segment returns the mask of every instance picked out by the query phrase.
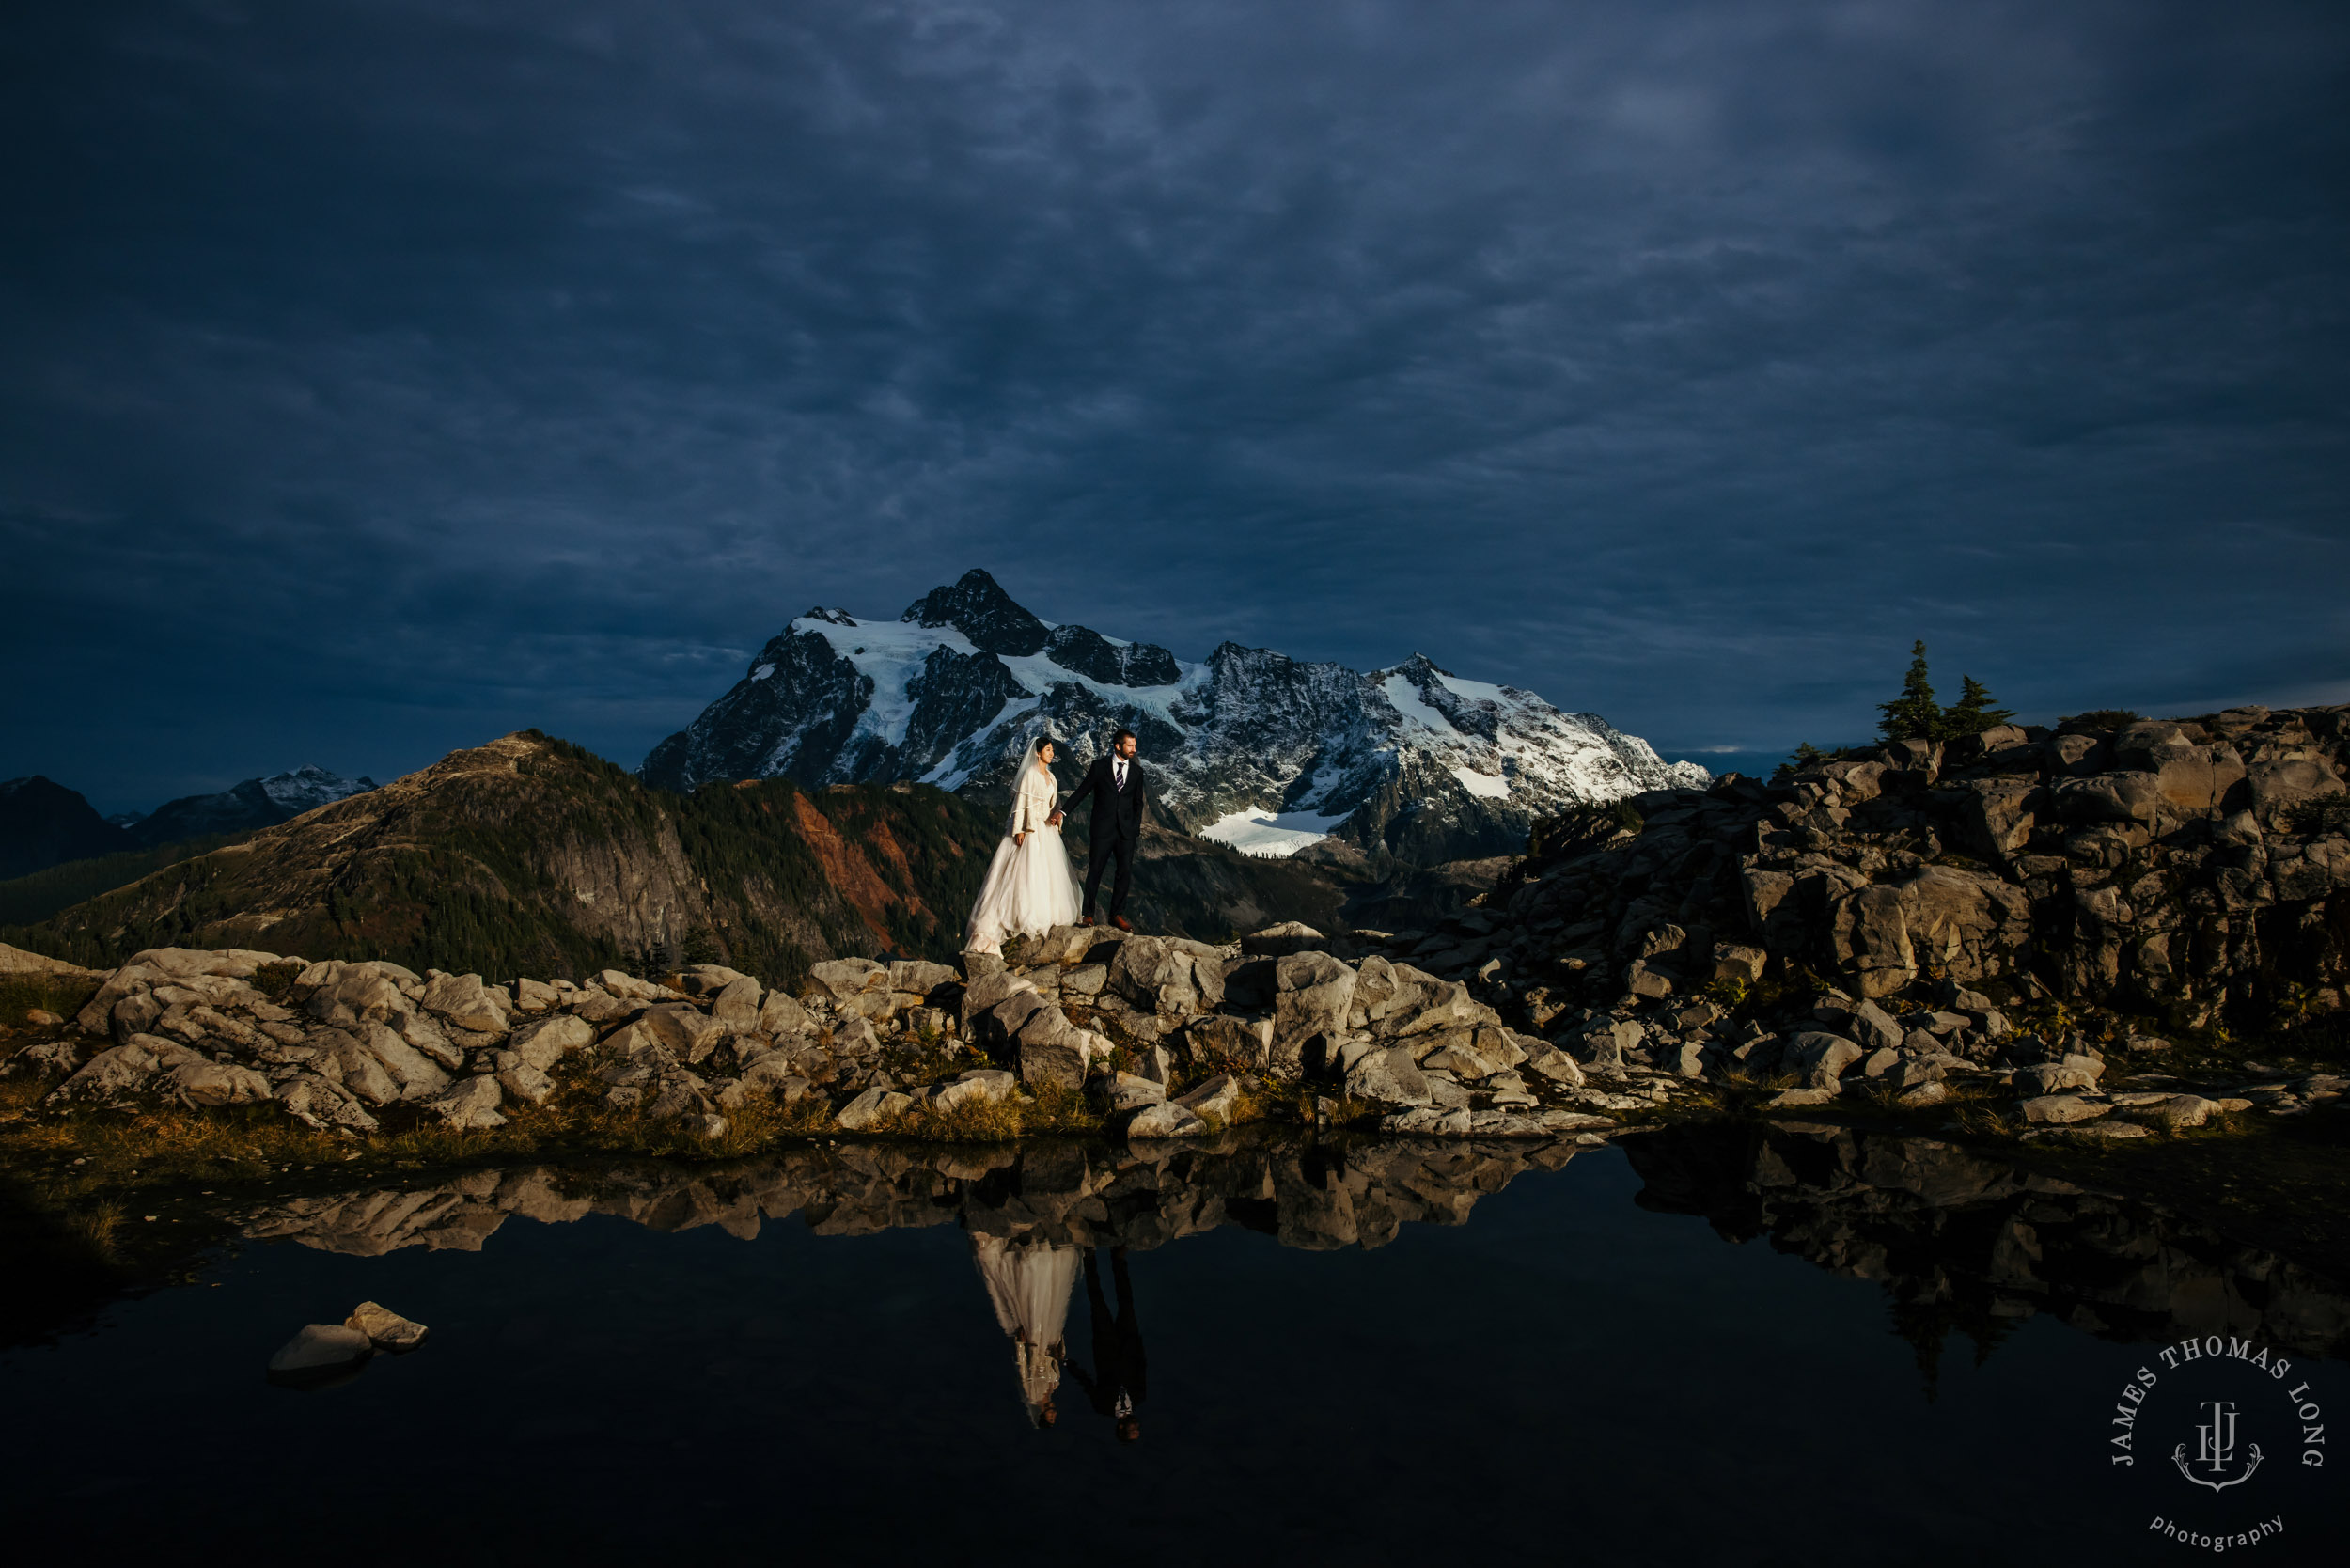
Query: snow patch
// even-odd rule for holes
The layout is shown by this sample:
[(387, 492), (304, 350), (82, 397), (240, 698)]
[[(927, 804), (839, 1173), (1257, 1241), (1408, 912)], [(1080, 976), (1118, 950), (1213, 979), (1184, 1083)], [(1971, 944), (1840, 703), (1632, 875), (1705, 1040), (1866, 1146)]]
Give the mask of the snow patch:
[(1352, 815), (1351, 811), (1331, 816), (1307, 811), (1280, 813), (1253, 809), (1227, 814), (1200, 831), (1201, 836), (1255, 856), (1287, 857), (1322, 839)]
[(1507, 776), (1496, 776), (1481, 774), (1458, 765), (1452, 765), (1448, 770), (1455, 780), (1472, 795), (1488, 799), (1507, 799), (1512, 792)]
[(1455, 735), (1459, 733), (1442, 713), (1426, 702), (1416, 686), (1402, 675), (1393, 675), (1382, 682), (1379, 688), (1403, 717), (1439, 735)]
[(770, 678), (774, 673), (775, 666), (771, 664), (764, 664), (758, 666), (754, 671), (751, 677), (752, 681), (762, 681)]

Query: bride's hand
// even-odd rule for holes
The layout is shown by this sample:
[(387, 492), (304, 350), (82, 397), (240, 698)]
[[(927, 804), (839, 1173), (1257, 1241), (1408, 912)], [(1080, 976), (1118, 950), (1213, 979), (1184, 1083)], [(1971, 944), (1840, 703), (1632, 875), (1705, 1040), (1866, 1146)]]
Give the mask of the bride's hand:
[(1020, 847), (1024, 846), (1026, 834), (1022, 832), (1013, 834), (1015, 846)]

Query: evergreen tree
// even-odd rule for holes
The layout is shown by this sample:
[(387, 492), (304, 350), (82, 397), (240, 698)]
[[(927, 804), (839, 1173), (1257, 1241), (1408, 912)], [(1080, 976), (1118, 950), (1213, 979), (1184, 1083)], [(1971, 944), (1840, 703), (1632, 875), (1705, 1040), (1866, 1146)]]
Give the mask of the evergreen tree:
[(1913, 740), (1934, 741), (1942, 738), (1943, 713), (1929, 682), (1926, 645), (1919, 639), (1913, 646), (1913, 657), (1900, 698), (1879, 705), (1882, 715), (1881, 733), (1888, 742)]
[(1978, 734), (1991, 728), (2009, 722), (2013, 716), (2013, 712), (1993, 706), (1994, 699), (1986, 687), (1970, 676), (1964, 676), (1960, 700), (1943, 711), (1943, 732), (1948, 739)]

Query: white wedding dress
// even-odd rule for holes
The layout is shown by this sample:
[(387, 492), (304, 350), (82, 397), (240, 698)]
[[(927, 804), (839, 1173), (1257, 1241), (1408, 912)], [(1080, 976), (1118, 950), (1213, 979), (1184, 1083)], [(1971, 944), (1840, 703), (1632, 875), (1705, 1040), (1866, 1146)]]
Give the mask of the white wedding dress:
[[(1059, 793), (1050, 771), (1038, 761), (1033, 744), (1025, 754), (1006, 834), (1000, 841), (968, 919), (965, 951), (997, 953), (1008, 935), (1042, 934), (1054, 927), (1074, 924), (1080, 910), (1080, 886), (1058, 827), (1049, 825)], [(1026, 835), (1024, 844), (1014, 840), (1021, 833)]]

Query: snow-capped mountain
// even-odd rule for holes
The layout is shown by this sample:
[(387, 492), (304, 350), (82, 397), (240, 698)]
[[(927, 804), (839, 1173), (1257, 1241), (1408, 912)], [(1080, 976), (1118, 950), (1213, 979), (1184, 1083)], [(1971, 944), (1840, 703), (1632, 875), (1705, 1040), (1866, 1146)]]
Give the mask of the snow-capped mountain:
[(305, 765), (277, 775), (244, 780), (218, 793), (180, 797), (127, 826), (130, 838), (138, 844), (159, 844), (208, 834), (240, 832), (275, 824), (317, 808), (378, 787), (369, 777), (350, 779), (312, 765)]
[(999, 787), (1033, 736), (1061, 742), (1060, 776), (1072, 784), (1120, 727), (1134, 729), (1160, 813), (1181, 827), (1254, 853), (1286, 855), (1329, 837), (1416, 862), (1507, 853), (1523, 845), (1530, 822), (1574, 804), (1605, 802), (1647, 789), (1705, 782), (1695, 764), (1663, 762), (1649, 745), (1588, 713), (1566, 713), (1528, 691), (1460, 679), (1419, 655), (1370, 674), (1226, 642), (1199, 664), (1075, 625), (1047, 623), (1017, 604), (983, 570), (918, 599), (896, 620), (860, 619), (840, 609), (812, 608), (760, 650), (743, 681), (650, 754), (639, 772), (650, 783), (682, 792), (713, 780), (785, 776), (808, 784), (918, 780), (959, 791)]

